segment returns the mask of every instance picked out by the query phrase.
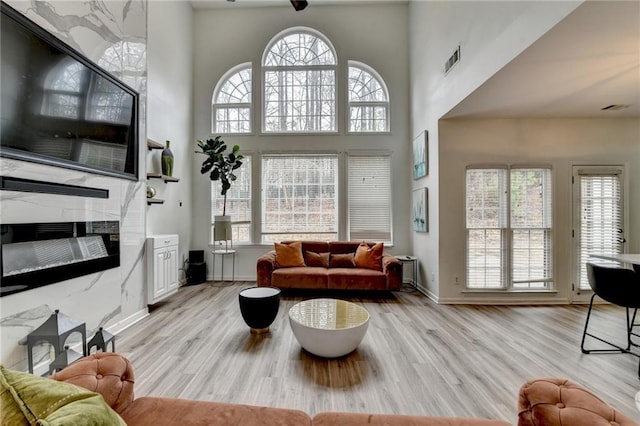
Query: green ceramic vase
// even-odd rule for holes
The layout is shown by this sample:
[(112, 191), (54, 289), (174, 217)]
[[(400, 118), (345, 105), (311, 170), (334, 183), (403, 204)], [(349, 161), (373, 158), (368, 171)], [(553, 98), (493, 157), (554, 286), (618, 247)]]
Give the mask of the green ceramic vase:
[(166, 142), (166, 148), (162, 150), (161, 159), (162, 174), (168, 176), (172, 176), (174, 160), (174, 156), (170, 148), (170, 142), (168, 139)]

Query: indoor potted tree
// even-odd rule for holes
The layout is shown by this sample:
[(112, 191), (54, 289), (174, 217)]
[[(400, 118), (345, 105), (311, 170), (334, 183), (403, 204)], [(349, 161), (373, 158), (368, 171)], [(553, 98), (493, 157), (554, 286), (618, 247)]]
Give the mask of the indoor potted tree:
[(234, 145), (229, 153), (226, 153), (228, 145), (217, 135), (214, 139), (198, 140), (197, 144), (201, 151), (196, 151), (196, 153), (208, 156), (202, 163), (201, 174), (209, 173), (209, 177), (211, 181), (220, 181), (221, 185), (221, 191), (220, 193), (223, 197), (223, 208), (222, 215), (216, 215), (214, 219), (214, 241), (227, 241), (231, 240), (231, 218), (226, 215), (226, 210), (227, 192), (231, 187), (232, 182), (236, 180), (235, 170), (242, 166), (242, 160), (244, 157), (238, 153), (239, 149), (239, 145)]

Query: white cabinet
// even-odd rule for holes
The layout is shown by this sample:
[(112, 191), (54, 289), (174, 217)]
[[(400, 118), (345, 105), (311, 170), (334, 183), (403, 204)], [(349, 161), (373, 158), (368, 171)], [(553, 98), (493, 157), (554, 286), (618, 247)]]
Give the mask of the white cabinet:
[(148, 304), (153, 304), (163, 299), (176, 292), (179, 286), (178, 276), (179, 264), (179, 239), (178, 235), (155, 235), (147, 237), (147, 272)]

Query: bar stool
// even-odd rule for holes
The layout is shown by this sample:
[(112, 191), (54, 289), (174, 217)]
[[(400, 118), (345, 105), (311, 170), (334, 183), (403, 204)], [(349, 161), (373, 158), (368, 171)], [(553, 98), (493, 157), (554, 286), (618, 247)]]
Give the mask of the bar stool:
[[(595, 353), (628, 353), (640, 358), (640, 354), (631, 350), (632, 346), (639, 347), (639, 343), (634, 342), (633, 337), (639, 338), (640, 334), (634, 332), (634, 327), (639, 326), (635, 321), (637, 312), (640, 307), (640, 277), (631, 269), (603, 266), (590, 263), (586, 264), (589, 284), (593, 291), (585, 323), (581, 344), (581, 351), (586, 354)], [(624, 347), (588, 332), (588, 328), (594, 299), (597, 295), (607, 302), (626, 308), (626, 346)], [(587, 349), (584, 344), (587, 336), (606, 344), (609, 347), (593, 349)], [(637, 374), (640, 378), (640, 361)], [(629, 310), (633, 310), (631, 316)]]

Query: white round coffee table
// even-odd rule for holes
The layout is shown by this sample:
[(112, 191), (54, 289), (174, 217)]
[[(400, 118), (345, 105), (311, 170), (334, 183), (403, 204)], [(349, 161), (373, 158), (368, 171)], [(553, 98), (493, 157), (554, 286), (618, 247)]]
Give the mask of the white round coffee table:
[(289, 322), (294, 335), (302, 347), (309, 352), (318, 356), (328, 358), (340, 357), (354, 351), (365, 336), (369, 321), (369, 314), (366, 309), (353, 303), (341, 300), (321, 298), (304, 301), (296, 304), (289, 311)]

